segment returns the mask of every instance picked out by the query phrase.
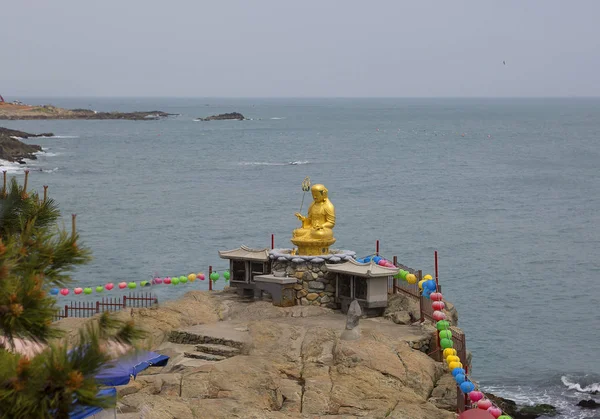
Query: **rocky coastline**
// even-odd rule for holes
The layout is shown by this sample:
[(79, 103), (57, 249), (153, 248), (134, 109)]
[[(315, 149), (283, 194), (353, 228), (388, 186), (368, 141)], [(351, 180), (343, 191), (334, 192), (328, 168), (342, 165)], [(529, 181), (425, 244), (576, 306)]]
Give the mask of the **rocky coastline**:
[(202, 121), (207, 122), (205, 121), (227, 120), (246, 120), (246, 119), (241, 113), (235, 112), (230, 112), (232, 113), (227, 113), (209, 116), (204, 118), (197, 118), (194, 120), (198, 121)]
[(42, 147), (38, 145), (27, 144), (19, 140), (19, 138), (46, 137), (54, 136), (52, 133), (32, 134), (20, 131), (0, 127), (0, 160), (3, 160), (11, 162), (17, 162), (21, 164), (25, 164), (24, 159), (37, 159), (36, 153), (42, 151)]
[(57, 107), (50, 105), (43, 105), (39, 106), (7, 103), (0, 103), (0, 120), (47, 120), (56, 119), (79, 120), (157, 120), (176, 115), (160, 111), (113, 112), (102, 112), (86, 109), (66, 109)]

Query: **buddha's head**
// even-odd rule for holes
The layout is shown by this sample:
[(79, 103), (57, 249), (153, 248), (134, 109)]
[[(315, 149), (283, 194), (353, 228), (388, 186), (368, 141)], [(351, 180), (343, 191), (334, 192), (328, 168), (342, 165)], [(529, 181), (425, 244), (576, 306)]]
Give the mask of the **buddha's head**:
[(324, 202), (328, 197), (328, 191), (323, 184), (316, 184), (311, 187), (311, 193), (313, 198), (315, 202)]

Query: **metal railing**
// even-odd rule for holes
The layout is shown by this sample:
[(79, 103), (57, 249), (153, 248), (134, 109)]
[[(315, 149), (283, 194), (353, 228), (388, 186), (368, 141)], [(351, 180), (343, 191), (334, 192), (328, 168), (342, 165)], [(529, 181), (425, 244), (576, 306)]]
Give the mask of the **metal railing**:
[(83, 301), (75, 302), (73, 301), (58, 310), (54, 317), (54, 322), (63, 318), (73, 317), (86, 318), (107, 311), (112, 312), (121, 310), (127, 308), (137, 308), (150, 307), (158, 303), (157, 297), (150, 293), (129, 293), (129, 295), (117, 298), (116, 297), (104, 298), (101, 300), (93, 302)]

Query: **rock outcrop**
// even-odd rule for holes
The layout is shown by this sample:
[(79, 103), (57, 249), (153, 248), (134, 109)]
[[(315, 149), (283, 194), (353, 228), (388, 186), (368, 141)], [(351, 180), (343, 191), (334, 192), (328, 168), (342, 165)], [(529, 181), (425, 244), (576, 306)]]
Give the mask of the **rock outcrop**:
[(19, 140), (18, 138), (24, 138), (46, 136), (50, 136), (54, 135), (50, 133), (40, 134), (32, 134), (0, 127), (0, 160), (24, 163), (22, 159), (38, 159), (34, 153), (42, 151), (41, 146), (27, 144)]
[(228, 113), (215, 115), (203, 118), (197, 118), (198, 121), (204, 121), (225, 120), (244, 120), (246, 119), (241, 113), (235, 112), (231, 112), (233, 113)]
[(0, 119), (11, 120), (34, 120), (57, 119), (73, 119), (96, 120), (112, 120), (116, 119), (127, 120), (153, 120), (160, 119), (176, 114), (171, 114), (160, 111), (119, 112), (98, 112), (93, 110), (83, 109), (66, 109), (57, 107), (50, 105), (37, 106), (25, 105), (20, 105), (5, 103), (0, 103)]

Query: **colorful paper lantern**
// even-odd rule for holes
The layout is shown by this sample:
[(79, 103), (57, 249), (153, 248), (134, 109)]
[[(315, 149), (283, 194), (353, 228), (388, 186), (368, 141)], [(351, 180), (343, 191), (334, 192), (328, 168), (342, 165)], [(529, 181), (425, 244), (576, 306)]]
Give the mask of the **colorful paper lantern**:
[(439, 336), (442, 340), (444, 338), (451, 339), (452, 337), (452, 332), (449, 330), (443, 330), (439, 332)]
[(64, 288), (60, 290), (60, 294), (64, 296), (68, 295), (69, 293), (69, 289)]
[(507, 415), (502, 415), (497, 418), (498, 419), (511, 419), (513, 418)]
[(472, 402), (477, 402), (482, 399), (483, 399), (484, 396), (482, 392), (478, 391), (472, 391), (469, 393), (469, 397)]
[(479, 409), (486, 410), (493, 406), (492, 402), (488, 399), (483, 399), (478, 402), (477, 401), (477, 406)]
[(100, 293), (104, 291), (104, 287), (102, 286), (96, 286), (95, 291), (98, 293)]
[(184, 276), (179, 278), (180, 283), (184, 283), (184, 284), (188, 282), (188, 278)]
[(461, 361), (459, 357), (455, 355), (448, 355), (450, 356), (446, 357), (446, 361), (449, 365), (452, 362), (459, 362)]
[(440, 342), (441, 347), (445, 349), (448, 348), (452, 348), (453, 346), (453, 341), (450, 339), (441, 339)]
[(437, 286), (437, 284), (432, 280), (426, 280), (426, 282), (422, 285), (428, 289), (432, 291), (432, 292), (436, 290)]
[(459, 386), (466, 381), (466, 376), (463, 374), (458, 374), (454, 377), (456, 382)]
[(230, 275), (231, 276), (229, 271), (225, 271), (223, 274), (224, 279), (227, 281), (230, 279)]
[(197, 278), (201, 280), (205, 280), (205, 276), (201, 271), (199, 274), (198, 272)]
[(387, 264), (385, 260), (382, 259), (377, 262), (376, 263), (380, 266), (385, 266)]
[(442, 301), (443, 299), (443, 295), (441, 293), (437, 292), (433, 293), (430, 296), (433, 301)]
[(413, 274), (407, 274), (406, 277), (406, 281), (410, 284), (412, 285), (417, 283), (417, 279), (415, 275)]
[(423, 278), (423, 279), (428, 280), (429, 280), (433, 279), (431, 275), (430, 274), (426, 274)]
[(456, 368), (451, 370), (451, 374), (455, 377), (459, 374), (466, 374), (465, 370), (462, 368)]
[(378, 256), (374, 256), (372, 259), (374, 263), (379, 264), (379, 263), (382, 259), (382, 258)]
[(92, 289), (93, 288), (87, 287), (85, 289), (84, 287), (84, 291), (83, 289), (84, 294), (89, 295), (93, 292)]
[(444, 320), (446, 319), (446, 314), (441, 311), (435, 310), (432, 315), (433, 319), (437, 321)]
[(135, 289), (137, 286), (138, 285), (134, 282), (129, 282), (127, 285), (128, 288), (131, 289)]
[(51, 288), (50, 290), (50, 294), (53, 295), (58, 295), (59, 293), (59, 289), (57, 288)]
[(462, 383), (461, 382), (460, 387), (461, 391), (466, 394), (469, 393), (474, 390), (475, 387), (473, 383), (469, 381), (466, 381)]
[(174, 285), (178, 285), (180, 283), (180, 279), (177, 277), (173, 277), (171, 281), (172, 284)]
[(145, 280), (141, 281), (140, 280), (140, 285), (141, 287), (145, 287), (145, 286), (149, 285), (149, 282)]
[(166, 277), (163, 282), (168, 285), (171, 284), (172, 281), (170, 277)]
[(83, 291), (83, 289), (79, 287), (78, 287), (74, 289), (74, 293), (77, 295), (81, 294)]
[(219, 273), (215, 272), (212, 272), (209, 277), (210, 277), (210, 281), (211, 280), (214, 282), (218, 280), (220, 276)]
[(500, 408), (494, 406), (491, 407), (486, 410), (495, 418), (499, 418), (500, 415), (501, 417), (502, 411)]
[(105, 285), (105, 289), (109, 291), (113, 289), (114, 288), (114, 284), (112, 283), (108, 283)]
[(443, 355), (445, 358), (451, 355), (457, 355), (457, 353), (456, 349), (452, 348), (447, 348), (443, 350)]
[(127, 287), (127, 283), (125, 282), (120, 282), (118, 285), (120, 289), (123, 289)]
[(456, 368), (463, 368), (463, 364), (460, 362), (451, 362), (448, 366), (450, 371), (454, 370)]
[(434, 310), (438, 310), (440, 311), (444, 309), (445, 307), (445, 303), (441, 301), (434, 301), (433, 300), (432, 307)]
[(422, 278), (419, 282), (418, 280), (418, 286), (419, 290), (423, 291), (423, 283), (427, 281), (423, 279)]
[(444, 330), (448, 329), (450, 325), (448, 321), (446, 320), (441, 320), (436, 323), (436, 327), (438, 331)]
[(188, 275), (188, 280), (192, 282), (196, 280), (197, 277), (196, 274), (192, 273)]
[(400, 277), (401, 279), (406, 280), (407, 280), (407, 275), (409, 274), (406, 270), (400, 269), (399, 271)]
[(161, 284), (163, 283), (163, 279), (158, 277), (156, 278), (154, 278), (153, 281), (154, 284)]

